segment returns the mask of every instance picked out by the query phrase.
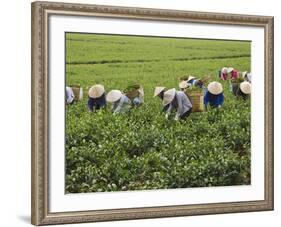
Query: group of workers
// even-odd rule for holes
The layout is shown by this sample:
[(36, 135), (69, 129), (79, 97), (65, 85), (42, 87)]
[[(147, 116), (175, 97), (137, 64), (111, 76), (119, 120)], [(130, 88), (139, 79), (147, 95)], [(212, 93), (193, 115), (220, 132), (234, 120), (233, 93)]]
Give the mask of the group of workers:
[[(202, 90), (204, 94), (204, 105), (207, 110), (209, 105), (212, 108), (220, 108), (224, 102), (224, 95), (222, 83), (215, 81), (210, 82), (206, 88), (205, 84), (211, 77), (206, 77), (202, 79), (198, 79), (194, 76), (190, 76), (184, 80), (180, 81), (179, 86), (180, 90), (178, 91), (174, 88), (170, 89), (166, 89), (166, 87), (156, 87), (154, 93), (154, 97), (159, 97), (162, 101), (163, 107), (163, 111), (167, 120), (170, 118), (173, 112), (175, 112), (174, 119), (177, 120), (184, 120), (189, 116), (192, 111), (192, 103), (187, 90), (195, 87)], [(96, 84), (89, 89), (87, 106), (89, 111), (93, 112), (106, 107), (107, 103), (111, 103), (111, 111), (115, 114), (128, 112), (132, 106), (137, 107), (141, 106), (144, 101), (144, 91), (141, 85), (135, 92), (133, 97), (119, 90), (112, 90), (106, 94), (104, 86), (100, 84)], [(232, 93), (236, 96), (239, 96), (245, 99), (249, 97), (251, 92), (251, 73), (242, 72), (243, 80), (239, 85), (237, 89)], [(238, 71), (232, 68), (223, 67), (219, 72), (220, 79), (233, 81), (239, 77)], [(74, 94), (70, 87), (66, 87), (66, 102), (69, 104), (73, 103), (74, 99)]]
[[(124, 93), (119, 90), (112, 90), (106, 94), (104, 86), (100, 84), (97, 84), (92, 86), (89, 90), (88, 95), (88, 99), (87, 106), (89, 111), (92, 112), (99, 110), (105, 107), (106, 107), (107, 103), (112, 103), (112, 107), (111, 110), (114, 114), (119, 113), (127, 112), (131, 107), (132, 106), (137, 107), (141, 105), (144, 101), (144, 91), (142, 87), (140, 86), (135, 92), (136, 95), (134, 97), (130, 98)], [(74, 94), (71, 88), (70, 87), (66, 87), (66, 103), (71, 105), (74, 101)]]
[(238, 72), (238, 70), (237, 70), (232, 67), (224, 67), (220, 70), (219, 71), (219, 78), (222, 80), (230, 80), (228, 79), (234, 80), (239, 78), (237, 77), (240, 77), (244, 79), (246, 81), (250, 83), (251, 83), (251, 77), (252, 77), (251, 73), (250, 73), (246, 71), (242, 72)]

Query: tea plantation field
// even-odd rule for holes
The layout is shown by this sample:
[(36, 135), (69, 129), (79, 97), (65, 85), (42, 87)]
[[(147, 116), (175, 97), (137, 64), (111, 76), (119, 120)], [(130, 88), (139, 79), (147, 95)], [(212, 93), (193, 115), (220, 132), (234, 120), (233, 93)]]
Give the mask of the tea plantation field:
[(163, 113), (161, 113), (162, 105), (159, 98), (153, 98), (153, 93), (155, 86), (164, 86), (168, 88), (178, 88), (178, 77), (189, 74), (200, 76), (211, 74), (214, 80), (218, 80), (218, 70), (224, 66), (231, 66), (241, 71), (251, 71), (250, 42), (240, 42), (230, 41), (160, 38), (125, 36), (116, 36), (85, 34), (76, 34), (66, 33), (66, 85), (81, 85), (85, 91), (95, 83), (104, 84), (106, 91), (117, 89), (123, 90), (129, 84), (137, 82), (143, 85), (145, 94), (145, 104), (137, 109), (132, 109), (127, 115), (112, 115), (107, 109), (97, 113), (89, 113), (87, 109), (87, 95), (82, 101), (66, 107), (66, 193), (117, 191), (175, 188), (239, 185), (250, 184), (250, 166), (251, 162), (250, 147), (250, 100), (246, 101), (235, 98), (230, 92), (228, 82), (222, 82), (224, 87), (225, 101), (223, 108), (210, 110), (202, 113), (192, 113), (187, 121), (166, 120)]

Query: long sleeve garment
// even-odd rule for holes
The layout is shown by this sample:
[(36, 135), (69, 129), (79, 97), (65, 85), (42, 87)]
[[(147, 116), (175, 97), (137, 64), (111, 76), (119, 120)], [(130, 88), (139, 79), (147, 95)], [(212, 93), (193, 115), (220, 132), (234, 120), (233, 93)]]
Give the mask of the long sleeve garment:
[(93, 98), (89, 97), (88, 102), (88, 107), (90, 111), (93, 111), (98, 110), (104, 107), (106, 107), (106, 102), (105, 95), (104, 93), (101, 97), (97, 98)]
[(127, 96), (123, 94), (119, 100), (118, 101), (113, 103), (112, 110), (114, 114), (118, 113), (122, 113), (126, 112), (130, 109), (131, 105), (131, 101), (130, 100)]
[(221, 76), (219, 77), (223, 80), (227, 80), (228, 78), (228, 74), (226, 73), (222, 73), (221, 71)]
[(234, 69), (231, 73), (231, 79), (237, 79), (238, 77), (238, 71)]
[(224, 101), (224, 97), (223, 93), (216, 95), (211, 94), (209, 91), (207, 91), (204, 96), (204, 103), (205, 107), (207, 107), (209, 103), (211, 107), (217, 107), (222, 105)]
[(182, 117), (181, 116), (192, 108), (192, 104), (190, 100), (187, 96), (183, 91), (176, 91), (176, 94), (174, 100), (170, 103), (168, 108), (166, 112), (168, 114), (170, 114), (173, 109), (175, 109), (177, 110), (176, 114), (178, 117)]

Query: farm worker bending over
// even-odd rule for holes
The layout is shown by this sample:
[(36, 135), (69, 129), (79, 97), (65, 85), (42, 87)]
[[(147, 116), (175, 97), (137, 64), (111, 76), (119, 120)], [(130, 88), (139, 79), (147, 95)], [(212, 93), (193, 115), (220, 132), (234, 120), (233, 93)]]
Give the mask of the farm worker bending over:
[(66, 89), (66, 95), (65, 96), (67, 105), (68, 104), (73, 104), (75, 96), (73, 91), (72, 88), (67, 86)]
[(223, 80), (227, 80), (228, 78), (228, 69), (225, 67), (223, 67), (219, 72), (219, 78)]
[[(166, 92), (166, 88), (164, 87), (155, 87), (154, 94), (153, 98), (154, 97), (159, 97), (163, 102), (164, 94), (165, 90)], [(163, 107), (162, 111), (165, 112), (166, 112), (167, 108), (168, 110), (169, 105), (167, 105)]]
[(216, 82), (215, 81), (208, 84), (207, 91), (205, 92), (204, 99), (204, 103), (206, 110), (208, 105), (208, 104), (212, 107), (214, 108), (221, 107), (224, 101), (223, 88), (221, 84), (222, 83)]
[(105, 90), (103, 85), (97, 84), (90, 88), (88, 93), (89, 97), (88, 102), (88, 107), (89, 111), (93, 112), (94, 111), (98, 110), (104, 107), (106, 107)]
[(230, 73), (232, 81), (233, 80), (234, 80), (238, 78), (238, 71), (235, 69), (230, 67), (229, 69), (228, 67), (228, 72)]
[(241, 83), (240, 83), (239, 87), (234, 95), (238, 96), (239, 97), (243, 97), (241, 98), (246, 99), (250, 97), (251, 91), (251, 84), (249, 82), (245, 81)]
[(130, 85), (123, 91), (126, 96), (131, 100), (133, 106), (139, 107), (140, 105), (144, 103), (144, 91), (143, 87), (139, 84), (134, 84)]
[(182, 119), (186, 119), (190, 114), (192, 110), (192, 105), (190, 100), (187, 96), (183, 91), (175, 91), (177, 90), (173, 88), (165, 92), (164, 91), (163, 104), (164, 107), (168, 105), (168, 106), (165, 117), (166, 117), (167, 120), (173, 109), (177, 109), (175, 110), (177, 111), (174, 119), (177, 120)]
[(245, 81), (247, 81), (251, 83), (251, 75), (253, 74), (246, 72), (248, 71), (244, 71), (243, 73), (242, 71), (242, 77), (243, 77)]
[(129, 111), (129, 110), (131, 106), (131, 102), (129, 98), (119, 90), (112, 90), (107, 94), (106, 98), (107, 102), (111, 102), (112, 104), (112, 110), (113, 114), (121, 113), (125, 113), (125, 112)]
[(164, 87), (155, 87), (154, 94), (154, 96), (153, 97), (159, 96), (158, 97), (162, 100), (163, 100), (164, 94), (164, 93), (166, 90), (166, 88)]
[(227, 67), (223, 67), (219, 72), (219, 75), (220, 79), (224, 80), (228, 80), (229, 79), (228, 76), (230, 73), (230, 79), (237, 79), (238, 75), (238, 71), (231, 67), (225, 68)]

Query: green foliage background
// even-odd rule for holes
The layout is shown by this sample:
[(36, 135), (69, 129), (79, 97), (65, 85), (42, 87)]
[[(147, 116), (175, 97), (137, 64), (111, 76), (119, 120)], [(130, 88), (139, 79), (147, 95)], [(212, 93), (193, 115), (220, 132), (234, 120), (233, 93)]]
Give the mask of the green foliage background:
[(241, 71), (250, 71), (250, 42), (144, 37), (66, 33), (66, 83), (69, 85), (80, 84), (86, 92), (93, 84), (99, 83), (104, 85), (107, 91), (114, 89), (124, 89), (129, 84), (137, 82), (143, 85), (145, 93), (145, 104), (137, 109), (132, 109), (129, 114), (114, 116), (106, 110), (92, 114), (87, 111), (87, 96), (80, 102), (66, 108), (66, 193), (116, 191), (193, 187), (220, 186), (250, 184), (250, 100), (245, 101), (235, 98), (229, 91), (229, 82), (223, 82), (225, 97), (225, 103), (222, 109), (218, 110), (214, 109), (204, 113), (192, 113), (186, 122), (167, 121), (161, 112), (162, 107), (160, 99), (152, 97), (155, 86), (178, 87), (178, 77), (190, 74), (200, 76), (211, 74), (214, 80), (218, 80), (218, 70), (224, 66), (231, 66)]

